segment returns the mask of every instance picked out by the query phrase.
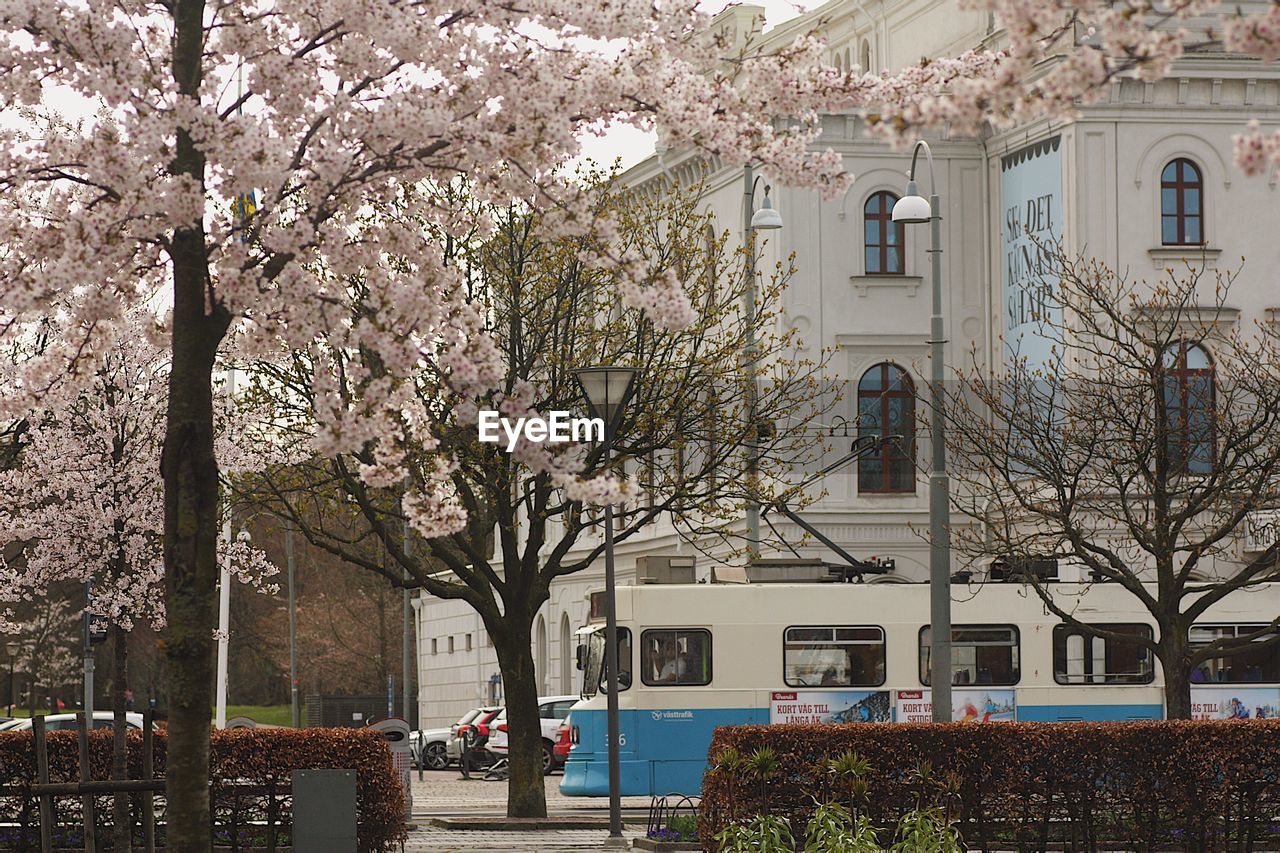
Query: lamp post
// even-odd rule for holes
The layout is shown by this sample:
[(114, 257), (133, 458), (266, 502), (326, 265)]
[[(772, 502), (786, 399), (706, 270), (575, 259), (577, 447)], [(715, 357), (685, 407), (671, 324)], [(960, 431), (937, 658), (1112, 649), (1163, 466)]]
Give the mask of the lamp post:
[(85, 608), (83, 618), (83, 669), (84, 711), (86, 720), (93, 720), (94, 706), (94, 687), (95, 665), (93, 647), (92, 582), (86, 581), (84, 585), (85, 593)]
[[(618, 693), (618, 649), (617, 638), (612, 504), (605, 504), (605, 577), (607, 708), (607, 733), (610, 835), (605, 847), (626, 847), (621, 821)], [(604, 425), (604, 438), (602, 450), (602, 467), (608, 465), (614, 434), (625, 406), (633, 391), (638, 369), (613, 366), (600, 366), (576, 370), (575, 375), (592, 416), (601, 419)]]
[[(952, 715), (949, 510), (949, 480), (946, 470), (946, 454), (944, 436), (944, 381), (943, 358), (944, 335), (941, 292), (940, 206), (931, 151), (927, 143), (921, 139), (914, 145), (906, 192), (893, 206), (892, 222), (930, 224), (930, 244), (932, 299), (931, 333), (931, 413), (932, 457), (929, 496), (930, 544), (930, 676), (933, 722), (950, 722)], [(915, 178), (918, 155), (923, 148), (929, 164), (930, 178), (930, 195), (927, 201), (919, 195)]]
[(5, 643), (5, 649), (8, 657), (9, 667), (9, 704), (7, 713), (11, 716), (16, 705), (15, 684), (14, 671), (16, 658), (21, 648), (20, 644), (15, 641), (9, 641)]
[[(747, 260), (744, 273), (744, 318), (747, 325), (743, 361), (750, 380), (747, 389), (747, 415), (751, 432), (751, 442), (748, 459), (748, 482), (753, 484), (758, 473), (759, 443), (757, 416), (757, 391), (755, 383), (755, 371), (757, 355), (754, 321), (756, 310), (756, 292), (755, 273), (756, 261), (754, 232), (758, 230), (776, 230), (782, 227), (782, 218), (769, 199), (770, 186), (766, 185), (761, 208), (754, 211), (755, 188), (761, 176), (753, 176), (753, 167), (748, 163), (744, 168), (742, 216), (742, 240), (747, 252)], [(749, 558), (758, 557), (760, 552), (760, 505), (749, 496), (746, 508), (748, 535)]]
[(295, 729), (300, 727), (300, 712), (298, 691), (297, 656), (295, 572), (294, 527), (291, 519), (285, 518), (285, 544), (287, 568), (290, 664), (289, 673), (291, 705), (291, 724)]
[[(218, 625), (216, 646), (215, 693), (215, 705), (214, 724), (217, 729), (224, 729), (226, 724), (226, 713), (229, 649), (229, 621), (231, 574), (232, 522), (230, 501), (224, 489), (223, 496), (224, 500), (222, 534), (225, 546), (225, 552), (219, 572)], [(228, 386), (227, 391), (229, 399), (234, 400), (236, 388), (236, 370), (232, 367), (228, 372)]]

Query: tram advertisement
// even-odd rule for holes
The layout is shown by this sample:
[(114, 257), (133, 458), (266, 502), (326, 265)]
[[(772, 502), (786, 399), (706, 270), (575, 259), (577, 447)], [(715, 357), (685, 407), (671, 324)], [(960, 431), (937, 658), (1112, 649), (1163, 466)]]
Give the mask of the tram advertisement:
[[(952, 690), (952, 720), (960, 722), (998, 722), (1015, 720), (1015, 690)], [(931, 691), (925, 690), (897, 691), (896, 718), (897, 722), (930, 722), (932, 718)]]
[(1245, 688), (1193, 687), (1191, 691), (1192, 719), (1205, 720), (1244, 719), (1271, 719), (1280, 717), (1280, 688)]
[(892, 720), (892, 702), (888, 691), (792, 691), (788, 692), (771, 692), (770, 723), (847, 723), (888, 722)]

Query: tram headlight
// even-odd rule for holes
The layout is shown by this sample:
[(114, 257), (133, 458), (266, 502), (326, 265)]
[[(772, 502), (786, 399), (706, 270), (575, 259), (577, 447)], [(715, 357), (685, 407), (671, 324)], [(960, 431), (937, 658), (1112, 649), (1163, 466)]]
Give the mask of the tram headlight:
[(580, 742), (580, 733), (578, 725), (571, 725), (570, 730), (570, 742), (575, 745)]

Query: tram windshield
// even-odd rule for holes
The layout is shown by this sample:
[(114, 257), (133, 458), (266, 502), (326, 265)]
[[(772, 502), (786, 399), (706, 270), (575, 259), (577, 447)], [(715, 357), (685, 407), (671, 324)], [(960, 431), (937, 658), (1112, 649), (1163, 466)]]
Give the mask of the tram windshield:
[[(587, 635), (586, 641), (587, 651), (583, 671), (584, 675), (581, 696), (585, 699), (594, 696), (606, 686), (607, 674), (605, 663), (606, 631), (601, 627)], [(628, 628), (618, 627), (619, 690), (626, 690), (631, 685), (631, 636)]]

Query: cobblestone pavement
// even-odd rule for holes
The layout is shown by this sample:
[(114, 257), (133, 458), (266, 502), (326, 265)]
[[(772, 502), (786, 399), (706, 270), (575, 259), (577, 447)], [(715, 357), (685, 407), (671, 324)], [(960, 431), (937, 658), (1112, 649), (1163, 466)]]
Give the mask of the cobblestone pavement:
[[(486, 851), (526, 851), (530, 853), (555, 853), (559, 851), (602, 850), (608, 830), (555, 830), (515, 831), (442, 829), (428, 824), (431, 817), (502, 816), (506, 813), (507, 782), (461, 780), (457, 769), (425, 772), (422, 783), (413, 773), (413, 816), (416, 828), (410, 832), (404, 853), (445, 853), (452, 850), (479, 853)], [(556, 774), (546, 778), (548, 814), (554, 816), (582, 816), (608, 818), (608, 804), (605, 798), (564, 797), (557, 790), (562, 776)], [(624, 819), (632, 821), (623, 832), (630, 839), (643, 835), (643, 826), (650, 802), (648, 797), (623, 797)]]

